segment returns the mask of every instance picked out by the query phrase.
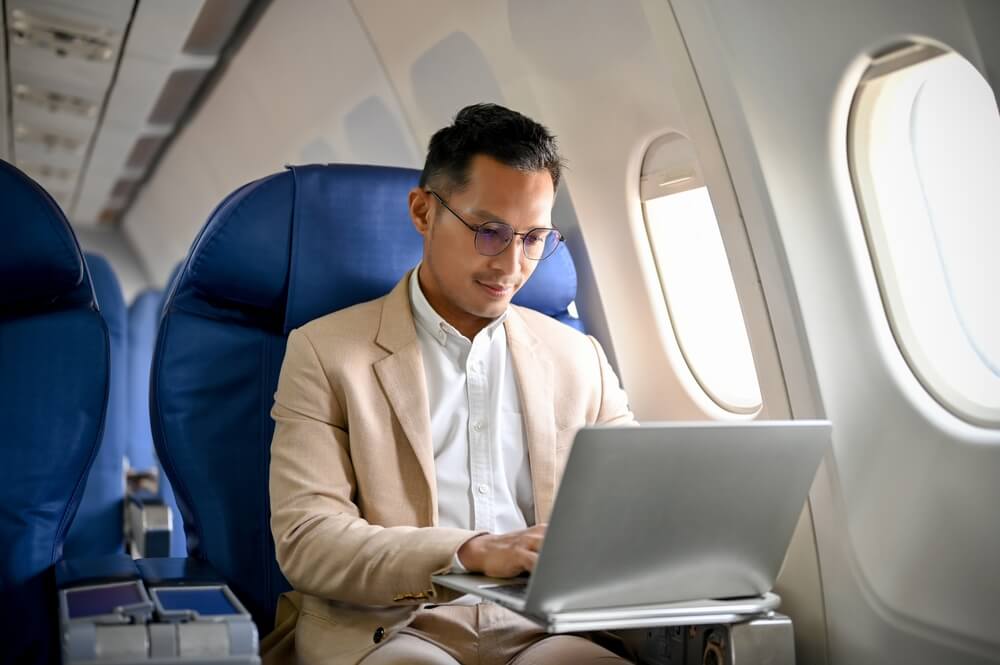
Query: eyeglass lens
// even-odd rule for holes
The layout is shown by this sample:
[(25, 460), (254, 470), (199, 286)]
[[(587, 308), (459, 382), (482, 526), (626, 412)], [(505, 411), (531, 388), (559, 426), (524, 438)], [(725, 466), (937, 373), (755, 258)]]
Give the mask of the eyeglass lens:
[[(493, 256), (501, 253), (509, 246), (514, 237), (514, 231), (510, 226), (497, 222), (489, 222), (480, 227), (476, 236), (476, 245), (479, 252), (484, 255)], [(523, 237), (523, 250), (528, 258), (537, 260), (547, 258), (557, 247), (559, 243), (559, 237), (557, 233), (547, 229), (535, 229)]]

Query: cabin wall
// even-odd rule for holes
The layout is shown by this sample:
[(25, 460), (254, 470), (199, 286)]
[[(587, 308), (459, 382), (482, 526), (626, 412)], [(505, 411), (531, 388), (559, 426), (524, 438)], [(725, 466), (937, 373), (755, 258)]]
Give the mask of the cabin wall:
[(997, 31), (1000, 26), (1000, 4), (993, 0), (964, 0), (964, 5), (969, 18), (972, 31), (977, 43), (982, 63), (973, 62), (981, 67), (982, 71), (991, 85), (1000, 104), (1000, 36)]
[[(673, 0), (674, 7), (704, 89), (741, 200), (761, 202), (743, 209), (755, 247), (776, 243), (783, 261), (760, 267), (769, 303), (799, 315), (802, 343), (781, 352), (794, 357), (807, 348), (815, 381), (788, 380), (795, 416), (826, 416), (834, 422), (834, 445), (811, 493), (827, 613), (831, 662), (838, 664), (884, 663), (996, 662), (1000, 643), (994, 623), (1000, 609), (1000, 589), (990, 575), (1000, 540), (991, 511), (1000, 499), (998, 432), (969, 425), (944, 409), (917, 381), (893, 338), (880, 296), (853, 192), (847, 162), (847, 117), (854, 91), (869, 55), (913, 34), (941, 41), (982, 67), (972, 22), (960, 3), (908, 0), (803, 3), (793, 0), (749, 4), (735, 0)], [(981, 32), (996, 35), (996, 23)]]

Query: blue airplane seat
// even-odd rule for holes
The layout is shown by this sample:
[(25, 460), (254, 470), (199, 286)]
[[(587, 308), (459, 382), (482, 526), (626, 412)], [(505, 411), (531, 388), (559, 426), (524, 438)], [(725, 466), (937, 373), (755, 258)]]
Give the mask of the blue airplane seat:
[(124, 521), (125, 473), (124, 463), (128, 426), (127, 311), (119, 282), (107, 260), (95, 254), (86, 253), (85, 258), (92, 280), (100, 312), (108, 327), (110, 336), (111, 381), (104, 432), (97, 456), (91, 468), (82, 501), (66, 540), (65, 558), (90, 558), (125, 553)]
[(157, 464), (149, 421), (149, 406), (148, 397), (149, 373), (160, 312), (164, 301), (163, 292), (157, 289), (146, 289), (137, 295), (128, 309), (128, 391), (129, 397), (127, 454), (130, 467), (143, 470), (155, 468)]
[[(410, 223), (406, 194), (418, 183), (418, 170), (369, 166), (329, 165), (296, 167), (245, 185), (226, 198), (214, 211), (192, 247), (165, 306), (153, 362), (151, 388), (153, 434), (159, 457), (172, 481), (185, 522), (191, 555), (212, 563), (251, 612), (263, 637), (272, 629), (277, 596), (289, 588), (276, 563), (269, 523), (268, 470), (273, 423), (269, 416), (289, 330), (326, 313), (386, 294), (421, 257), (422, 239)], [(563, 249), (542, 264), (517, 299), (550, 314), (563, 314), (575, 295), (576, 276), (567, 251)]]
[(147, 289), (138, 295), (129, 308), (128, 379), (129, 422), (127, 450), (130, 467), (142, 471), (158, 469), (159, 497), (170, 509), (173, 517), (173, 527), (170, 537), (170, 557), (186, 557), (187, 552), (182, 520), (171, 485), (156, 456), (150, 423), (149, 400), (150, 370), (161, 311), (165, 301), (164, 292), (156, 289)]
[(0, 651), (3, 662), (22, 663), (49, 662), (57, 653), (53, 565), (62, 558), (65, 538), (79, 506), (90, 468), (102, 437), (110, 380), (109, 329), (98, 311), (90, 277), (74, 234), (58, 205), (40, 186), (7, 162), (0, 160), (0, 239), (0, 381), (0, 422), (4, 423), (0, 444)]

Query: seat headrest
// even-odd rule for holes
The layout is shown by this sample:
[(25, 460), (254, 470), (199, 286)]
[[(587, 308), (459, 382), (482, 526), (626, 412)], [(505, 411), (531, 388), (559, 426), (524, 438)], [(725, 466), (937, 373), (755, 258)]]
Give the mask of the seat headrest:
[(284, 310), (285, 288), (287, 281), (294, 187), (289, 172), (273, 175), (245, 185), (228, 196), (213, 212), (191, 251), (180, 280), (215, 302), (266, 311)]
[(84, 289), (84, 265), (78, 244), (66, 218), (54, 200), (35, 182), (11, 164), (0, 160), (0, 199), (3, 203), (3, 213), (0, 217), (0, 294), (0, 308), (9, 308), (48, 303), (69, 295), (86, 297), (89, 285)]
[[(407, 194), (418, 183), (419, 170), (361, 165), (312, 165), (291, 167), (287, 171), (252, 182), (235, 191), (216, 208), (194, 246), (175, 289), (181, 301), (195, 291), (229, 313), (236, 309), (273, 325), (284, 333), (326, 313), (385, 295), (421, 259), (423, 239), (410, 222)], [(562, 249), (539, 265), (534, 276), (514, 298), (514, 302), (554, 316), (563, 313), (576, 294), (576, 274), (568, 251)]]
[(367, 166), (335, 167), (310, 166), (294, 168), (296, 192), (292, 263), (284, 328), (286, 332), (325, 314), (387, 294), (404, 274), (418, 263), (422, 255), (423, 238), (412, 225), (408, 209), (408, 192), (419, 183), (419, 171), (411, 169)]

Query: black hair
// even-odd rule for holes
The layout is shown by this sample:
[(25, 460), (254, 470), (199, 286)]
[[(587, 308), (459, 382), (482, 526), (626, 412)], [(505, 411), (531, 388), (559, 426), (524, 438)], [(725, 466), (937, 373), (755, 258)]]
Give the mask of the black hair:
[(454, 119), (453, 124), (438, 131), (431, 138), (425, 163), (419, 182), (421, 189), (430, 187), (445, 195), (455, 190), (460, 190), (468, 184), (469, 167), (474, 155), (486, 155), (509, 167), (525, 172), (549, 170), (554, 188), (558, 186), (563, 162), (559, 154), (555, 137), (544, 126), (517, 112), (496, 104), (481, 103), (468, 106), (460, 110)]

